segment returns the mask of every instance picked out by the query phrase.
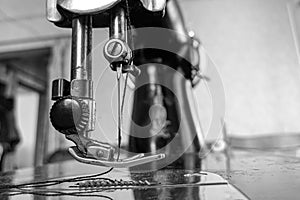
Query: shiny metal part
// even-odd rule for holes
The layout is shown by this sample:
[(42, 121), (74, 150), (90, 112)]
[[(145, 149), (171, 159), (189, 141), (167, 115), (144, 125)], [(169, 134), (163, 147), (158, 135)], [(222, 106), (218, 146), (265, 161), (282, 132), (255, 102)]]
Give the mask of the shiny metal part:
[(93, 95), (92, 69), (91, 67), (92, 63), (92, 57), (91, 53), (92, 47), (92, 20), (91, 16), (81, 16), (72, 20), (72, 48), (71, 71), (71, 96), (75, 96), (82, 99), (89, 107), (89, 122), (85, 133), (83, 133), (83, 136), (90, 137), (89, 132), (95, 129), (96, 109), (95, 102)]
[[(117, 6), (111, 10), (111, 20), (109, 30), (110, 40), (107, 41), (104, 47), (103, 52), (104, 56), (113, 67), (112, 68), (113, 70), (117, 70), (117, 67), (114, 65), (119, 65), (120, 63), (123, 65), (123, 69), (126, 69), (130, 62), (132, 58), (132, 52), (130, 48), (127, 43), (127, 21), (124, 8), (120, 6)], [(124, 70), (122, 71), (125, 72)]]
[(87, 98), (92, 99), (93, 97), (93, 82), (92, 80), (84, 79), (73, 79), (71, 83), (71, 96), (74, 96), (82, 98)]
[(46, 3), (46, 16), (48, 21), (53, 22), (58, 22), (62, 20), (63, 18), (59, 12), (58, 13), (57, 6), (57, 0), (47, 0)]
[(165, 9), (166, 5), (166, 0), (140, 0), (142, 3), (144, 7), (145, 8), (150, 11), (154, 12), (159, 11), (163, 11)]
[(126, 158), (128, 159), (112, 160), (112, 161), (89, 158), (88, 158), (81, 153), (77, 148), (78, 147), (71, 147), (68, 149), (70, 154), (78, 161), (83, 163), (101, 166), (105, 166), (117, 168), (126, 168), (135, 166), (147, 163), (156, 161), (165, 158), (165, 154), (161, 154), (146, 156), (143, 154), (137, 154), (139, 155), (132, 158), (132, 157)]
[(86, 129), (86, 133), (84, 133), (84, 137), (85, 136), (90, 138), (91, 137), (90, 132), (91, 134), (91, 131), (95, 130), (96, 114), (96, 101), (93, 99), (83, 99), (82, 101), (86, 103), (88, 105), (89, 109), (89, 123), (87, 125)]
[(74, 13), (81, 14), (88, 14), (99, 13), (111, 8), (115, 5), (121, 1), (122, 0), (84, 0), (86, 1), (80, 0), (57, 0), (58, 5), (64, 9)]
[(72, 42), (71, 75), (71, 80), (76, 79), (83, 79), (92, 80), (92, 71), (91, 67), (92, 59), (91, 55), (90, 55), (92, 47), (92, 18), (89, 16), (80, 16), (80, 17), (73, 19), (72, 26)]
[(132, 56), (132, 55), (131, 51), (128, 45), (123, 41), (119, 39), (110, 39), (105, 45), (103, 49), (104, 56), (107, 60), (109, 63), (118, 62), (124, 62), (128, 63)]
[(138, 154), (134, 156), (124, 159), (115, 159), (114, 156), (116, 151), (114, 147), (106, 143), (96, 141), (76, 134), (67, 135), (67, 139), (72, 141), (77, 145), (69, 148), (69, 153), (78, 161), (83, 163), (101, 166), (105, 166), (119, 168), (124, 168), (131, 167), (151, 162), (159, 160), (165, 158), (165, 154), (161, 154), (146, 156), (143, 154)]
[(92, 144), (88, 145), (86, 149), (87, 149), (87, 157), (97, 159), (105, 160), (110, 161), (114, 159), (115, 148), (107, 144), (101, 143), (97, 143), (93, 142)]
[(130, 57), (126, 57), (131, 55), (131, 51), (127, 43), (127, 21), (124, 8), (118, 6), (111, 10), (111, 17), (109, 31), (110, 40), (105, 44), (104, 51), (104, 55), (106, 59), (107, 59), (109, 63), (118, 62), (123, 62), (126, 60), (130, 59)]
[(112, 8), (111, 15), (110, 28), (109, 30), (110, 38), (116, 38), (125, 41), (127, 41), (127, 21), (124, 8), (118, 6), (113, 9)]
[[(80, 0), (49, 0), (52, 4), (50, 5), (52, 5), (57, 2), (57, 6), (58, 5), (64, 9), (73, 13), (80, 14), (93, 14), (100, 13), (109, 9), (121, 2), (121, 0), (88, 0), (84, 1)], [(166, 0), (140, 0), (144, 8), (152, 12), (162, 11), (165, 9), (166, 5)]]

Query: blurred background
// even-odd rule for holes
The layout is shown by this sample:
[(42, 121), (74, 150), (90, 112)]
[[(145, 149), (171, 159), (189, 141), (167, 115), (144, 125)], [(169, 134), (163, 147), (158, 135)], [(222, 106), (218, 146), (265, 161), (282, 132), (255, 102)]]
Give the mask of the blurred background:
[[(294, 0), (181, 0), (180, 2), (188, 28), (196, 33), (206, 51), (208, 57), (218, 71), (223, 83), (225, 96), (225, 118), (228, 134), (239, 137), (246, 138), (261, 136), (292, 134), (300, 134), (300, 68), (299, 64), (300, 4)], [(58, 150), (70, 145), (63, 136), (53, 129), (49, 122), (49, 108), (52, 103), (50, 99), (51, 81), (56, 78), (63, 77), (68, 79), (70, 71), (70, 60), (71, 30), (58, 28), (46, 20), (45, 13), (45, 0), (33, 0), (19, 1), (15, 0), (0, 0), (0, 82), (3, 86), (3, 96), (8, 99), (13, 99), (13, 107), (14, 119), (17, 130), (11, 131), (18, 134), (20, 141), (5, 158), (5, 170), (41, 165), (48, 162), (50, 156)], [(94, 50), (93, 73), (96, 89), (97, 111), (97, 119), (98, 125), (95, 133), (95, 138), (117, 144), (116, 105), (116, 99), (114, 94), (116, 83), (115, 74), (108, 69), (108, 64), (102, 54), (102, 46), (108, 38), (108, 29), (94, 31), (94, 44), (99, 46)], [(201, 123), (207, 141), (214, 141), (220, 136), (221, 126), (210, 130), (213, 109), (211, 96), (206, 84), (200, 83), (194, 90)], [(130, 113), (126, 114), (124, 129), (128, 129)], [(129, 113), (131, 100), (129, 93), (127, 110)], [(203, 73), (210, 78), (209, 68)]]

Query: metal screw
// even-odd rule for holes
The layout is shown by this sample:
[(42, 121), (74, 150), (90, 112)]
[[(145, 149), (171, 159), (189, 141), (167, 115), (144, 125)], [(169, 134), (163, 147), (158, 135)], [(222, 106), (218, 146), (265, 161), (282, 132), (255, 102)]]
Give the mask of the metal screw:
[(123, 49), (122, 44), (118, 43), (120, 42), (114, 41), (112, 42), (110, 42), (107, 46), (107, 53), (113, 56), (117, 56), (117, 55), (121, 54)]

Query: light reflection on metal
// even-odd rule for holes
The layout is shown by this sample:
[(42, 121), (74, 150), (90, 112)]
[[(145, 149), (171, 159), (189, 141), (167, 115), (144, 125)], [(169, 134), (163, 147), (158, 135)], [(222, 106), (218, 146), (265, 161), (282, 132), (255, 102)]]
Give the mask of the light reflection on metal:
[(74, 146), (75, 147), (70, 147), (68, 150), (71, 155), (78, 161), (84, 163), (99, 166), (104, 166), (118, 168), (126, 168), (144, 164), (146, 163), (153, 162), (160, 160), (165, 158), (165, 154), (159, 154), (146, 156), (146, 155), (142, 153), (125, 159), (121, 159), (117, 160), (118, 159), (110, 160), (103, 160), (91, 158), (88, 158), (81, 153), (78, 149), (78, 148)]
[(150, 11), (154, 12), (157, 11), (161, 11), (165, 9), (166, 5), (166, 0), (141, 0), (142, 3), (144, 7), (145, 8)]
[(62, 20), (62, 17), (58, 11), (56, 7), (57, 5), (57, 0), (47, 0), (46, 5), (46, 12), (47, 20), (51, 22), (58, 22)]
[[(100, 13), (105, 11), (113, 7), (122, 1), (120, 0), (88, 0), (84, 1), (80, 0), (47, 0), (46, 5), (47, 15), (47, 19), (52, 22), (59, 22), (63, 20), (63, 18), (57, 9), (57, 5), (64, 9), (73, 13), (80, 14), (86, 14), (84, 15), (91, 14)], [(153, 12), (162, 11), (165, 9), (166, 5), (166, 0), (140, 0), (144, 8), (148, 10)]]
[(95, 106), (95, 102), (93, 94), (92, 68), (92, 58), (90, 55), (92, 47), (92, 18), (89, 16), (81, 16), (81, 17), (73, 19), (72, 28), (72, 37), (71, 72), (71, 95), (81, 98), (84, 98), (84, 102), (88, 105), (89, 109), (89, 121), (88, 126), (84, 135), (89, 138), (89, 131), (93, 131), (95, 128), (96, 115)]
[(89, 14), (101, 12), (108, 9), (113, 7), (115, 5), (121, 1), (122, 0), (84, 0), (86, 1), (78, 0), (58, 0), (58, 5), (67, 10), (74, 13), (83, 14)]

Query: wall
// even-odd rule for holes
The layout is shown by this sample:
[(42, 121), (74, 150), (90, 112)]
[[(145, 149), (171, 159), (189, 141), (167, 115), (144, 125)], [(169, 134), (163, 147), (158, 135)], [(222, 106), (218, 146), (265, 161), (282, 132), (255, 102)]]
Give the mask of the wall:
[(19, 88), (16, 97), (16, 125), (19, 131), (20, 137), (22, 138), (16, 150), (16, 167), (21, 168), (25, 167), (32, 166), (34, 162), (34, 157), (35, 135), (36, 131), (37, 119), (38, 107), (39, 97), (38, 93), (29, 90), (24, 88)]
[[(250, 136), (274, 132), (282, 134), (289, 132), (299, 132), (300, 126), (298, 122), (300, 118), (300, 93), (299, 89), (300, 81), (300, 70), (291, 25), (291, 19), (289, 15), (293, 15), (293, 13), (288, 13), (288, 4), (292, 4), (295, 1), (281, 0), (203, 0), (199, 1), (193, 0), (182, 2), (182, 8), (188, 12), (185, 12), (188, 25), (197, 33), (208, 53), (215, 63), (223, 81), (226, 97), (226, 120), (229, 131), (233, 134), (243, 136)], [(201, 105), (202, 109), (206, 105)]]

